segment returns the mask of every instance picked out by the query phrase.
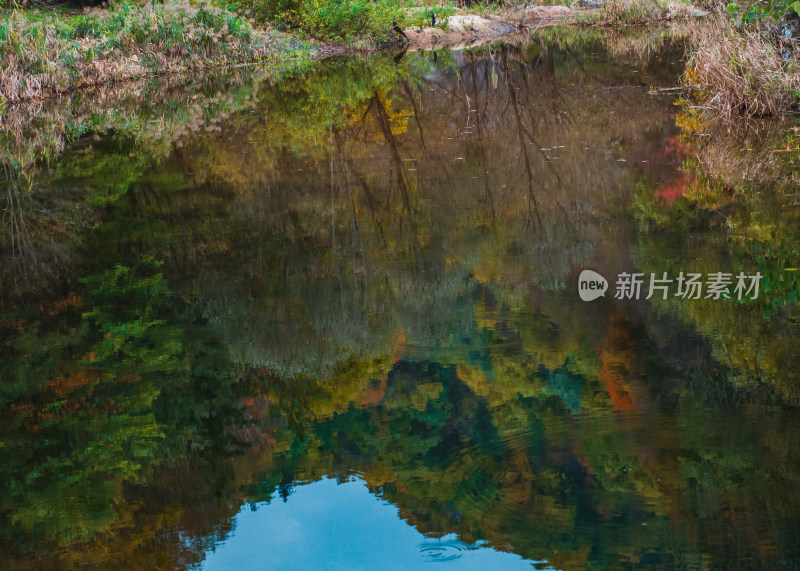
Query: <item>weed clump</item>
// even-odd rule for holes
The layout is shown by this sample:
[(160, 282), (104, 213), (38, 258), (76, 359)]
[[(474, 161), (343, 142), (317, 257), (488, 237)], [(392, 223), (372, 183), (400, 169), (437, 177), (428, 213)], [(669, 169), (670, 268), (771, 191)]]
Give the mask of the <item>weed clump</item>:
[(687, 4), (674, 0), (611, 0), (604, 4), (599, 15), (599, 23), (609, 25), (641, 25), (656, 21), (683, 19), (694, 16), (696, 9)]
[(797, 104), (800, 93), (800, 64), (796, 55), (789, 52), (782, 54), (764, 26), (739, 26), (724, 16), (716, 18), (693, 35), (692, 48), (684, 79), (685, 84), (700, 88), (702, 99), (728, 117), (738, 114), (749, 116), (770, 116)]
[(167, 72), (258, 60), (270, 55), (270, 38), (264, 33), (253, 30), (247, 22), (235, 13), (203, 2), (191, 4), (184, 0), (155, 5), (134, 5), (123, 3), (111, 10), (96, 10), (73, 16), (33, 11), (12, 11), (3, 15), (0, 21), (0, 98), (11, 103), (40, 96), (45, 92), (63, 92), (86, 85), (96, 85), (112, 80), (121, 80)]

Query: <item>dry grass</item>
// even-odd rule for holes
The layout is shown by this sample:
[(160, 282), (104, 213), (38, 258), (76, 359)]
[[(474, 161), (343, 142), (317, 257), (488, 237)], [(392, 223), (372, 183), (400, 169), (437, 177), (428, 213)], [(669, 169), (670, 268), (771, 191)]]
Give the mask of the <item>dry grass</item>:
[(690, 5), (676, 0), (611, 0), (604, 4), (598, 17), (600, 24), (611, 25), (635, 25), (646, 24), (656, 21), (665, 21), (686, 19), (694, 16), (699, 11)]
[(727, 16), (717, 16), (693, 34), (691, 56), (684, 79), (687, 84), (701, 86), (703, 100), (729, 118), (735, 115), (742, 115), (760, 117), (775, 115), (796, 103), (800, 92), (800, 66), (796, 54), (784, 60), (766, 29), (753, 27), (736, 27)]
[(269, 56), (276, 51), (272, 37), (266, 32), (255, 30), (235, 14), (201, 2), (191, 4), (186, 0), (171, 0), (165, 4), (137, 6), (122, 4), (110, 10), (96, 10), (72, 17), (27, 11), (13, 11), (0, 16), (0, 104), (13, 103), (88, 86), (164, 73), (256, 61)]

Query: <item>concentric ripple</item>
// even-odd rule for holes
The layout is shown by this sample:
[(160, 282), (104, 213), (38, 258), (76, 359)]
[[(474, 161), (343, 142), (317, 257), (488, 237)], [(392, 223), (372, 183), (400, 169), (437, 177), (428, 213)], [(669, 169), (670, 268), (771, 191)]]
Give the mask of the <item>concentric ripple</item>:
[(429, 562), (445, 562), (457, 559), (466, 551), (470, 549), (470, 546), (458, 540), (446, 540), (444, 541), (437, 541), (425, 542), (419, 546), (421, 556), (424, 561)]

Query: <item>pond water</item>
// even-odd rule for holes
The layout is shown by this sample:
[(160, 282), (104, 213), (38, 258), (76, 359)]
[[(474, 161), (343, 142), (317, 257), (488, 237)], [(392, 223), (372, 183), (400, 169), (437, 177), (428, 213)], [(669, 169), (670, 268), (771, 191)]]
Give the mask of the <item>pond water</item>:
[[(660, 29), (623, 37), (555, 27), (521, 39), (464, 50), (341, 58), (277, 75), (245, 70), (179, 83), (151, 83), (10, 111), (5, 132), (3, 233), (0, 239), (0, 554), (4, 568), (400, 569), (442, 566), (461, 569), (739, 569), (800, 567), (800, 379), (796, 154), (776, 153), (794, 127), (777, 119), (725, 130), (673, 93), (650, 93), (651, 88), (675, 85), (685, 65), (681, 40)], [(587, 268), (608, 279), (606, 295), (587, 302), (579, 296), (579, 275)], [(702, 296), (677, 295), (689, 273), (702, 274)], [(641, 274), (641, 291), (620, 295), (621, 274)], [(714, 273), (730, 274), (729, 285), (713, 296)]]

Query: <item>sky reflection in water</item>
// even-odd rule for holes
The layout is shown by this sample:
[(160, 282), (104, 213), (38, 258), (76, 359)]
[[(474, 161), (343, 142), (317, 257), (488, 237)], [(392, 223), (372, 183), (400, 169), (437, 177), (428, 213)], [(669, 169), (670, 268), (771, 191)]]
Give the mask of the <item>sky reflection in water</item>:
[[(418, 569), (424, 565), (436, 564), (434, 568), (447, 567), (467, 570), (506, 569), (531, 569), (532, 563), (512, 553), (503, 553), (488, 547), (463, 543), (453, 535), (436, 538), (427, 538), (399, 517), (397, 508), (370, 493), (364, 481), (354, 477), (342, 484), (330, 478), (297, 487), (284, 503), (277, 497), (270, 503), (244, 507), (235, 518), (233, 537), (218, 544), (213, 553), (208, 554), (201, 568), (207, 571), (219, 570), (268, 568), (275, 569)], [(546, 564), (536, 568), (546, 569)]]

